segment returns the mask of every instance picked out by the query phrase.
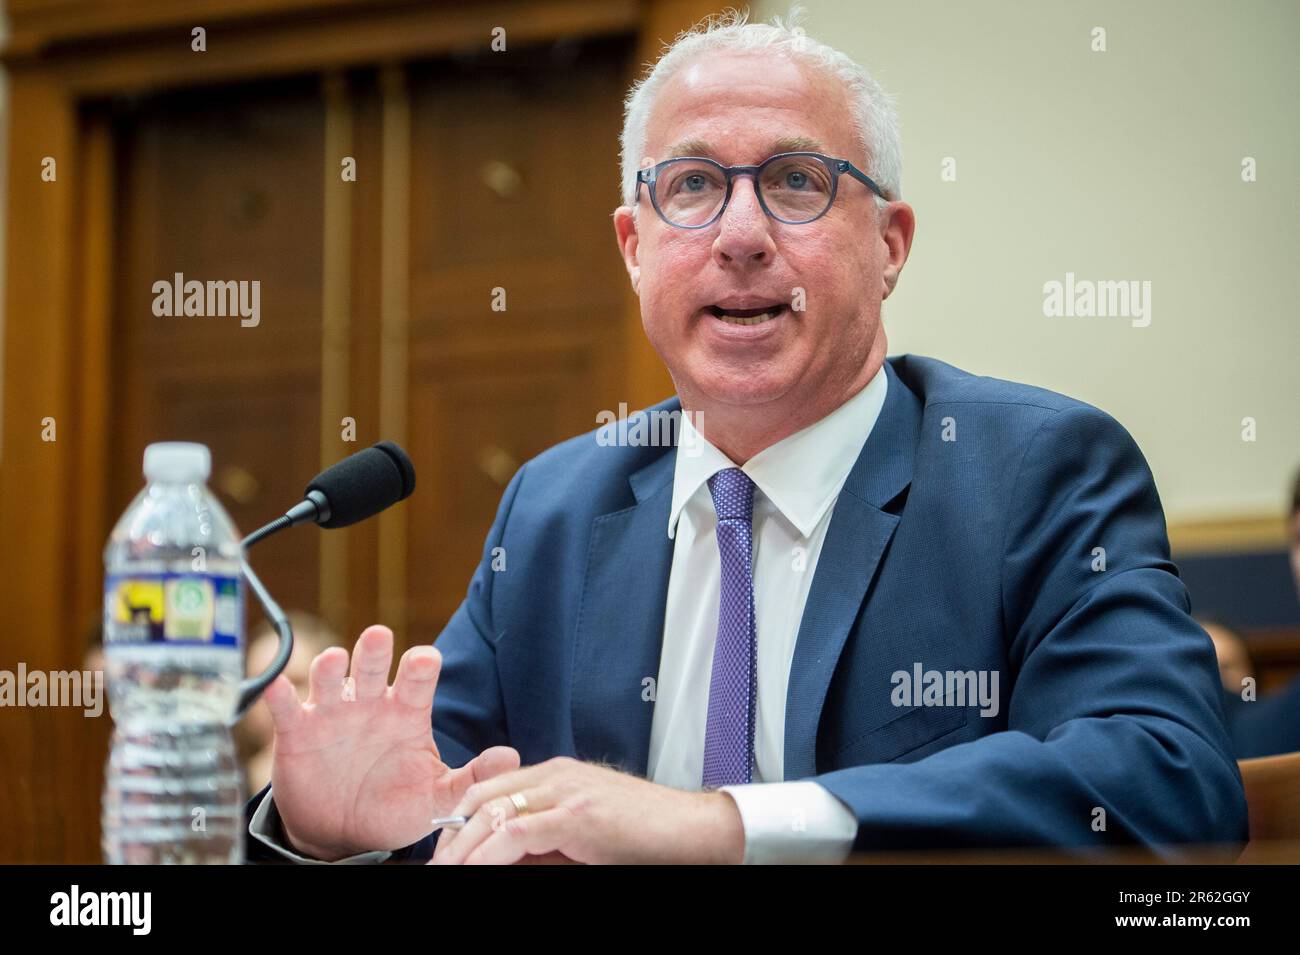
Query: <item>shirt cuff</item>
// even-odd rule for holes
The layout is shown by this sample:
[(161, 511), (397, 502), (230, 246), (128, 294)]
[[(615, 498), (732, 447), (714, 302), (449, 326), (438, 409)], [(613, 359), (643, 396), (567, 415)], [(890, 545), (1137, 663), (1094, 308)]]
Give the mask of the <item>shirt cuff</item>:
[(858, 827), (856, 816), (845, 804), (820, 785), (812, 781), (776, 782), (719, 787), (733, 799), (741, 815), (745, 839), (744, 864), (801, 863), (842, 863), (850, 853), (856, 838)]
[(255, 809), (249, 825), (249, 834), (280, 855), (297, 863), (318, 865), (339, 864), (375, 864), (384, 862), (393, 854), (389, 851), (383, 850), (368, 851), (344, 858), (331, 863), (301, 855), (288, 847), (286, 838), (282, 843), (278, 835), (284, 831), (278, 813), (272, 799), (273, 792), (269, 790)]

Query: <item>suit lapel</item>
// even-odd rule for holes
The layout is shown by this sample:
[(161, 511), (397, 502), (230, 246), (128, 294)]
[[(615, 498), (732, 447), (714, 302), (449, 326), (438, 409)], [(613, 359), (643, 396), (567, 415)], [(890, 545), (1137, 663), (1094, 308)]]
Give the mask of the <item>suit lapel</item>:
[(910, 485), (915, 445), (921, 418), (921, 403), (886, 362), (888, 389), (885, 404), (835, 504), (802, 617), (788, 681), (784, 754), (784, 776), (789, 781), (816, 774), (816, 736), (826, 695), (841, 652), (900, 518), (881, 509)]
[(576, 753), (581, 759), (605, 761), (641, 776), (646, 774), (654, 703), (645, 681), (658, 679), (667, 590), (674, 543), (667, 535), (676, 453), (673, 448), (631, 476), (630, 483), (637, 503), (631, 507), (600, 516), (593, 520), (573, 657), (572, 726)]

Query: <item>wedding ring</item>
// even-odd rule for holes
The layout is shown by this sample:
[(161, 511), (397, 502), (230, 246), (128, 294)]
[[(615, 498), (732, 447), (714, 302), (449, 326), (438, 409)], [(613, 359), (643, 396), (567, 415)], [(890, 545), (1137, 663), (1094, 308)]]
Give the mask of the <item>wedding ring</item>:
[(528, 805), (526, 800), (522, 793), (517, 792), (510, 795), (509, 799), (515, 808), (517, 815), (522, 816), (528, 812)]

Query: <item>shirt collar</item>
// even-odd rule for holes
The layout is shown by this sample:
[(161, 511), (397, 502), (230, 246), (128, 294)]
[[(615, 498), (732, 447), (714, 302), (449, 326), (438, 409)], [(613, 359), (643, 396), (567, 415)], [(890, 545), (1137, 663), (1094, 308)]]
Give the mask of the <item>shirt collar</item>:
[[(758, 488), (804, 537), (809, 537), (834, 500), (860, 454), (884, 404), (887, 390), (887, 376), (883, 365), (868, 384), (829, 415), (759, 452), (741, 468)], [(668, 523), (668, 537), (674, 538), (680, 515), (690, 501), (716, 472), (737, 466), (693, 426), (692, 415), (683, 412), (675, 467), (672, 503)]]

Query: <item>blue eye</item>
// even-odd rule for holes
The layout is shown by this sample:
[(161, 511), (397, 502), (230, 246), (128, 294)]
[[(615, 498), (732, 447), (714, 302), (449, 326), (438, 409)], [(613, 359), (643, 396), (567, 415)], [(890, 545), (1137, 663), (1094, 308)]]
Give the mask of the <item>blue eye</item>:
[(683, 188), (689, 191), (698, 191), (706, 185), (705, 176), (698, 174), (686, 176), (683, 182)]
[(786, 175), (786, 184), (792, 188), (800, 189), (806, 186), (808, 181), (807, 175), (800, 171), (792, 171)]

